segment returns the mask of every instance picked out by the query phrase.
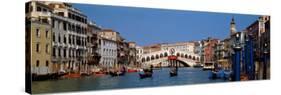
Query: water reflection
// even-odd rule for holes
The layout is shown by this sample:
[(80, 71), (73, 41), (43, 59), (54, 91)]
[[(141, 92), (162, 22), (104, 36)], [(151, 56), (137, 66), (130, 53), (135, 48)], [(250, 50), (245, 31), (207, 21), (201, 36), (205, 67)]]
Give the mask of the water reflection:
[(139, 79), (138, 73), (128, 73), (124, 76), (114, 77), (109, 76), (109, 75), (97, 77), (93, 76), (69, 79), (54, 80), (42, 81), (37, 81), (32, 83), (32, 89), (33, 93), (38, 93), (57, 92), (77, 91), (94, 90), (111, 89), (139, 87), (163, 86), (176, 85), (190, 84), (207, 83), (219, 82), (223, 82), (226, 80), (212, 80), (208, 79), (208, 71), (203, 71), (199, 68), (179, 68), (178, 76), (174, 77), (170, 77), (169, 74), (169, 68), (163, 68), (158, 70), (154, 70), (154, 73), (152, 78)]

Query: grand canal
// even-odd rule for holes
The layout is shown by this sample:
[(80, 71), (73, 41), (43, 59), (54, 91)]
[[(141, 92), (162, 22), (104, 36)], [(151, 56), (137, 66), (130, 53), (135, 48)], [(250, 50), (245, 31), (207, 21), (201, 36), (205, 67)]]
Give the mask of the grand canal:
[(179, 68), (178, 76), (174, 77), (170, 77), (169, 74), (169, 68), (164, 68), (156, 70), (154, 70), (153, 78), (151, 78), (139, 79), (138, 73), (128, 73), (127, 72), (125, 76), (112, 77), (108, 75), (96, 77), (94, 76), (83, 77), (79, 78), (65, 79), (55, 80), (41, 81), (37, 81), (32, 83), (32, 92), (35, 93), (46, 93), (59, 92), (76, 91), (95, 90), (116, 89), (125, 88), (146, 87), (166, 86), (177, 85), (191, 84), (208, 83), (221, 82), (225, 82), (225, 80), (215, 79), (217, 80), (212, 80), (208, 79), (209, 71), (203, 71), (202, 69), (198, 68), (192, 68), (188, 67), (190, 68)]

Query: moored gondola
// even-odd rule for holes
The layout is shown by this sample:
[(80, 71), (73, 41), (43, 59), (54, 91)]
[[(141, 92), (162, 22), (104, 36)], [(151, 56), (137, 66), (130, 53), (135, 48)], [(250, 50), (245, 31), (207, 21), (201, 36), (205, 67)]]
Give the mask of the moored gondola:
[(170, 72), (170, 77), (177, 76), (178, 75), (177, 72)]
[(139, 73), (140, 79), (152, 77), (153, 71), (152, 67), (151, 65), (150, 69), (145, 69), (144, 68), (143, 73)]
[(142, 79), (152, 77), (152, 73), (146, 73), (142, 74), (139, 74), (141, 80)]
[(117, 76), (121, 76), (125, 75), (125, 72), (109, 72), (109, 74), (113, 77)]

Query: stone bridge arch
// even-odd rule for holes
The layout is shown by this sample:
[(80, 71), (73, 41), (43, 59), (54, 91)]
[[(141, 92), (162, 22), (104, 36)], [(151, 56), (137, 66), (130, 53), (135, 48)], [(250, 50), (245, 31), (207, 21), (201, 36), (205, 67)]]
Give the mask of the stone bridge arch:
[[(141, 59), (141, 62), (144, 66), (153, 65), (159, 64), (160, 62), (164, 62), (168, 60), (168, 56), (172, 55), (167, 53), (169, 52), (167, 51), (157, 51), (159, 52), (154, 52), (146, 54), (143, 55)], [(178, 57), (178, 59), (177, 60), (181, 62), (184, 66), (191, 67), (195, 65), (197, 61), (198, 63), (200, 59), (200, 56), (196, 54), (192, 53), (188, 53), (179, 51), (176, 51), (174, 55)]]

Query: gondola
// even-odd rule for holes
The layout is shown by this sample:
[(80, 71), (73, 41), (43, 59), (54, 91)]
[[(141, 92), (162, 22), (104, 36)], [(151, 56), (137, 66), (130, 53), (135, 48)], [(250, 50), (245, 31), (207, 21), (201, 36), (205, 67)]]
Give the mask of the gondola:
[(143, 72), (143, 74), (139, 73), (140, 79), (152, 77), (153, 71), (153, 64), (152, 66), (151, 64), (150, 69), (143, 69), (144, 74)]
[(121, 76), (125, 75), (125, 72), (109, 72), (109, 74), (113, 77), (117, 76)]
[(177, 72), (172, 72), (171, 70), (170, 75), (170, 77), (177, 76), (178, 75)]
[(79, 74), (82, 76), (90, 76), (90, 74), (88, 73), (84, 73), (86, 72)]
[(170, 77), (173, 77), (179, 75), (177, 74), (178, 72), (177, 73), (178, 69), (176, 66), (176, 68), (172, 68), (169, 73), (170, 73)]
[(140, 78), (140, 79), (152, 77), (152, 73), (146, 73), (142, 74), (139, 74)]

